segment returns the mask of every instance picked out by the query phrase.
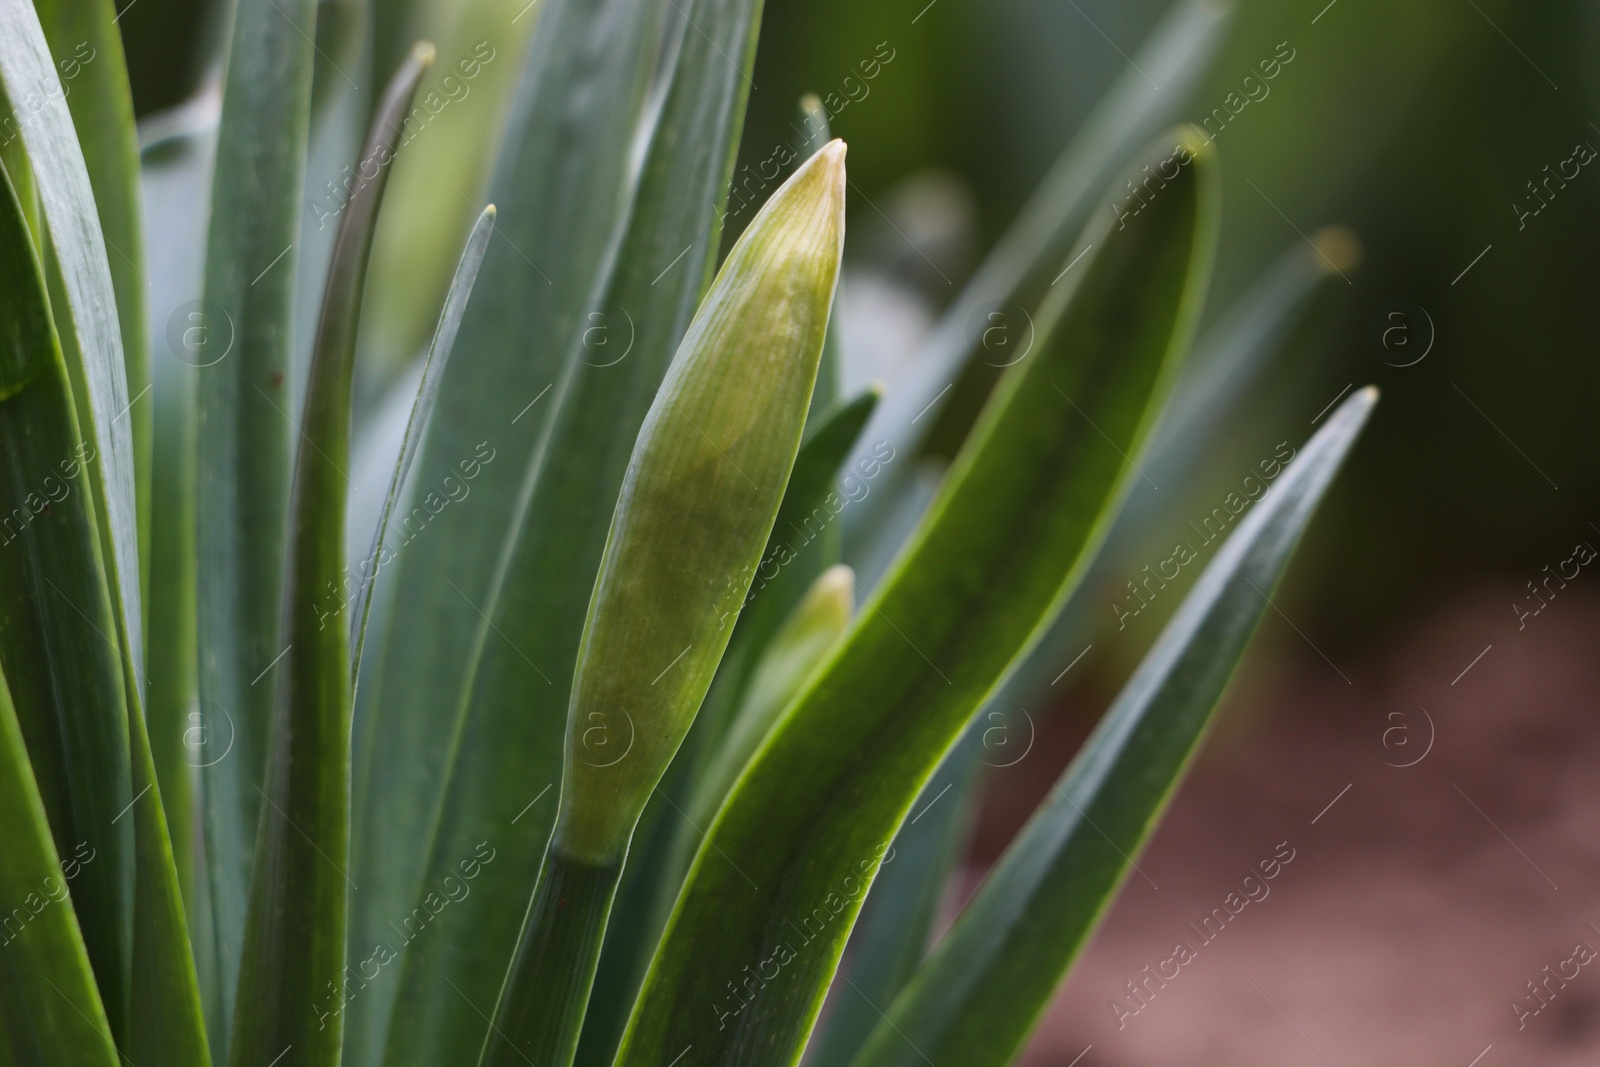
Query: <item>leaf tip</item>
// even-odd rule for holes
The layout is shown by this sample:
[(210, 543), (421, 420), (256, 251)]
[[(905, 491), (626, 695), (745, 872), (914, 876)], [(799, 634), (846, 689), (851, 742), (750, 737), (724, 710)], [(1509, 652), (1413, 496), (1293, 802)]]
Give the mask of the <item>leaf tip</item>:
[(1198, 127), (1191, 123), (1182, 123), (1174, 131), (1175, 147), (1184, 151), (1196, 162), (1209, 165), (1213, 162), (1216, 154), (1211, 137)]
[(1316, 265), (1326, 273), (1345, 273), (1353, 270), (1361, 263), (1363, 252), (1362, 243), (1354, 231), (1342, 225), (1331, 225), (1318, 230), (1311, 238), (1314, 254), (1313, 258)]
[[(1340, 405), (1329, 419), (1319, 435), (1337, 436), (1343, 432), (1356, 433), (1363, 426), (1378, 401), (1380, 393), (1376, 385), (1370, 384), (1354, 392)], [(1344, 430), (1334, 430), (1335, 426), (1344, 427)]]

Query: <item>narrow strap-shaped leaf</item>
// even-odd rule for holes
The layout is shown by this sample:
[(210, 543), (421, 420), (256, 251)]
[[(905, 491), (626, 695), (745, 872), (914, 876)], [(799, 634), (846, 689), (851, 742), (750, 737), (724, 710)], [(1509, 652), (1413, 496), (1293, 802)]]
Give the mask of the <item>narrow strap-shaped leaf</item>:
[[(821, 150), (776, 191), (732, 249), (689, 329), (635, 442), (593, 592), (574, 674), (557, 821), (480, 1064), (501, 1067), (525, 1061), (567, 1067), (575, 1051), (609, 909), (636, 824), (696, 714), (715, 673), (780, 506), (802, 435), (839, 271), (844, 236), (845, 146), (837, 140)], [(595, 723), (628, 727), (630, 746), (621, 758), (596, 760), (589, 737)]]
[(211, 1058), (196, 969), (165, 811), (143, 713), (135, 695), (130, 716), (133, 800), (128, 814), (134, 823), (136, 849), (132, 979), (130, 989), (128, 1059), (135, 1062), (172, 1064), (176, 1067), (210, 1067)]
[[(814, 424), (802, 445), (775, 522), (705, 709), (707, 744), (714, 751), (719, 748), (734, 708), (741, 704), (760, 656), (818, 577), (837, 559), (837, 545), (828, 541), (829, 533), (837, 533), (845, 510), (870, 494), (871, 478), (880, 471), (885, 452), (841, 472), (841, 467), (882, 396), (881, 386), (875, 386), (811, 419)], [(692, 825), (683, 826), (699, 842)]]
[[(220, 722), (216, 738), (210, 737), (197, 707), (195, 524), (194, 495), (197, 370), (181, 356), (188, 356), (183, 330), (169, 347), (164, 323), (152, 333), (151, 394), (147, 401), (155, 414), (152, 438), (152, 502), (148, 615), (147, 672), (152, 681), (144, 708), (184, 899), (192, 898), (199, 880), (197, 766), (224, 752), (229, 732)], [(150, 249), (151, 305), (171, 309), (193, 298), (203, 285), (206, 213), (195, 208), (208, 202), (216, 130), (213, 123), (201, 131), (176, 134), (163, 139), (143, 152), (141, 176), (142, 211), (164, 238)], [(197, 943), (210, 938), (195, 926), (191, 912), (191, 932)]]
[(692, 1045), (698, 1065), (797, 1062), (862, 900), (912, 802), (974, 711), (1062, 597), (1098, 544), (1134, 470), (1127, 457), (1139, 451), (1161, 393), (1188, 345), (1210, 264), (1214, 208), (1209, 161), (1186, 133), (1188, 160), (1130, 226), (1092, 232), (1093, 258), (1042, 313), (1039, 350), (1004, 377), (922, 524), (837, 648), (746, 768), (702, 845), (649, 973), (619, 1054), (618, 1067), (651, 1065)]
[(297, 1063), (334, 1067), (341, 1061), (348, 891), (350, 737), (352, 690), (345, 576), (345, 530), (354, 357), (373, 231), (401, 126), (418, 81), (434, 58), (431, 44), (418, 44), (386, 88), (360, 159), (377, 163), (375, 176), (355, 189), (340, 224), (319, 321), (296, 459), (285, 597), (286, 653), (271, 737), (262, 816), (230, 1048), (230, 1064), (251, 1067), (293, 1049)]
[(115, 1067), (119, 1061), (69, 894), (69, 886), (99, 855), (87, 844), (60, 862), (4, 675), (0, 672), (0, 823), (6, 827), (6, 844), (0, 851), (0, 898), (11, 909), (0, 922), (0, 1061), (11, 1067), (51, 1067), (60, 1063), (86, 1067)]
[[(97, 942), (106, 937), (105, 927), (120, 919), (111, 954), (98, 942), (94, 957), (119, 1046), (132, 1058), (203, 1067), (208, 1061), (192, 955), (140, 704), (139, 668), (111, 642), (114, 615), (98, 538), (93, 503), (83, 472), (89, 457), (74, 451), (78, 434), (72, 398), (19, 207), (7, 184), (0, 233), (0, 290), (11, 296), (12, 349), (2, 355), (14, 394), (0, 406), (10, 486), (34, 485), (16, 494), (34, 519), (5, 542), (11, 556), (0, 580), (7, 607), (0, 629), (0, 648), (35, 736), (35, 751), (66, 795), (57, 797), (59, 851), (104, 847), (104, 866), (82, 882), (80, 914), (94, 917)], [(131, 914), (106, 914), (105, 880), (112, 880), (112, 894), (127, 892), (121, 865), (130, 830), (133, 849)], [(108, 773), (110, 789), (132, 790), (109, 797), (90, 776)], [(79, 814), (98, 800), (102, 807), (86, 821)]]
[(186, 309), (181, 327), (189, 360), (199, 369), (195, 501), (198, 582), (197, 627), (201, 712), (213, 736), (232, 736), (227, 758), (201, 761), (205, 861), (213, 913), (213, 982), (205, 1000), (222, 1006), (221, 1034), (230, 1029), (259, 816), (269, 726), (284, 648), (278, 641), (290, 478), (293, 316), (314, 54), (316, 0), (240, 0), (234, 7), (213, 179), (203, 301)]
[(745, 611), (740, 614), (740, 631), (748, 631), (750, 646), (757, 655), (802, 598), (813, 581), (837, 561), (838, 546), (826, 539), (838, 531), (840, 516), (870, 493), (871, 482), (891, 456), (881, 448), (848, 468), (843, 466), (883, 396), (883, 386), (875, 384), (854, 397), (822, 413), (804, 443), (754, 581)]
[[(929, 946), (937, 903), (959, 858), (976, 789), (984, 778), (984, 764), (1005, 766), (1025, 745), (1027, 713), (1088, 641), (1083, 635), (1092, 624), (1090, 603), (1110, 571), (1123, 565), (1166, 494), (1158, 494), (1141, 479), (1135, 484), (1091, 570), (1043, 636), (1006, 681), (1003, 689), (948, 758), (913, 809), (918, 812), (894, 839), (895, 862), (876, 881), (847, 952), (849, 985), (836, 984), (836, 998), (815, 1052), (817, 1067), (837, 1067), (850, 1061), (882, 1019), (877, 1006), (892, 1003)], [(1295, 243), (1197, 341), (1140, 467), (1156, 482), (1178, 485), (1204, 454), (1206, 444), (1296, 326), (1302, 322), (1315, 294), (1335, 275), (1321, 252)], [(1318, 235), (1329, 257), (1350, 244), (1347, 238)]]
[(848, 568), (838, 564), (823, 573), (765, 647), (740, 705), (717, 751), (697, 779), (688, 810), (688, 821), (696, 826), (710, 823), (745, 765), (802, 686), (848, 626), (854, 605), (853, 575)]
[[(843, 364), (840, 315), (830, 315), (828, 331), (808, 422), (808, 430), (813, 426), (811, 420), (827, 414), (840, 399)], [(797, 151), (801, 159), (810, 158), (832, 138), (827, 114), (820, 99), (812, 92), (801, 97), (798, 108), (801, 125), (797, 139)], [(842, 530), (829, 535), (835, 542), (829, 563), (837, 562), (837, 554), (842, 541)]]
[[(181, 320), (174, 343), (168, 341), (165, 321), (152, 332), (151, 395), (147, 400), (153, 411), (147, 673), (152, 680), (144, 707), (148, 735), (199, 984), (213, 1060), (226, 1054), (220, 1027), (227, 1014), (218, 1000), (214, 968), (214, 931), (200, 841), (199, 766), (231, 755), (232, 727), (224, 716), (203, 714), (198, 703), (194, 484), (196, 460), (197, 374), (184, 341), (198, 339)], [(162, 137), (143, 151), (141, 185), (143, 214), (162, 238), (149, 248), (150, 306), (174, 309), (202, 292), (208, 203), (216, 134), (214, 114), (207, 123)]]
[(1055, 619), (1047, 633), (1007, 681), (1000, 706), (1032, 706), (1092, 639), (1091, 630), (1108, 620), (1102, 594), (1107, 582), (1120, 582), (1117, 572), (1128, 566), (1129, 559), (1149, 547), (1143, 536), (1152, 528), (1165, 528), (1159, 520), (1163, 510), (1181, 506), (1170, 492), (1157, 492), (1155, 485), (1186, 485), (1216, 434), (1224, 428), (1249, 389), (1309, 313), (1317, 296), (1338, 276), (1329, 264), (1342, 261), (1349, 271), (1349, 238), (1336, 233), (1316, 235), (1327, 251), (1312, 250), (1297, 240), (1199, 337), (1141, 467), (1151, 480), (1136, 483), (1108, 538), (1108, 550), (1097, 557), (1089, 575)]
[(824, 1022), (808, 1050), (808, 1061), (819, 1067), (845, 1067), (882, 1020), (877, 1006), (889, 1004), (917, 970), (929, 948), (939, 911), (950, 885), (950, 875), (963, 858), (984, 779), (985, 760), (1005, 761), (1006, 733), (1021, 744), (1022, 723), (980, 714), (942, 763), (913, 806), (912, 815), (895, 836), (848, 943), (845, 962), (831, 989), (832, 1001)]
[[(542, 679), (570, 670), (571, 656), (553, 657), (507, 619), (495, 619), (510, 644), (488, 627), (507, 541), (517, 532), (524, 495), (544, 456), (564, 453), (544, 446), (565, 367), (589, 354), (576, 343), (599, 313), (625, 351), (626, 317), (595, 295), (641, 179), (637, 167), (655, 120), (650, 94), (667, 9), (657, 0), (542, 0), (518, 26), (538, 17), (489, 189), (498, 217), (412, 475), (416, 498), (397, 522), (388, 624), (372, 621), (383, 642), (370, 650), (359, 696), (353, 811), (353, 879), (366, 888), (352, 901), (351, 950), (357, 960), (391, 957), (350, 1005), (349, 1055), (355, 1067), (373, 1067), (389, 1042), (403, 1061), (464, 1062), (478, 1052), (549, 825), (550, 806), (510, 822), (552, 778), (566, 693)], [(551, 621), (571, 619), (567, 648), (574, 649), (594, 570), (582, 575), (575, 609), (562, 595), (599, 551), (588, 541), (550, 555), (557, 584), (532, 582)], [(466, 693), (498, 651), (513, 660), (501, 669), (522, 672), (481, 742), (471, 731)], [(437, 922), (406, 922), (446, 876), (456, 879), (477, 854), (497, 857)], [(663, 368), (694, 305), (680, 317), (627, 303), (639, 331), (677, 328), (659, 364)], [(612, 460), (603, 437), (585, 458), (585, 488), (607, 507), (614, 494), (596, 491)], [(604, 413), (624, 463), (636, 424), (615, 400)], [(440, 926), (459, 923), (480, 931), (447, 960), (422, 954), (443, 952)], [(553, 528), (589, 514), (564, 501), (532, 512)], [(656, 352), (641, 343), (612, 371), (630, 374)], [(513, 63), (498, 37), (473, 62)], [(429, 152), (430, 127), (413, 121), (410, 147)], [(656, 264), (647, 282), (694, 238), (688, 237)], [(584, 529), (602, 537), (609, 513)], [(669, 292), (679, 278), (668, 272), (656, 289)], [(694, 204), (708, 216), (714, 192)]]
[[(1112, 215), (1119, 199), (1102, 197), (1102, 191), (1118, 177), (1126, 160), (1173, 120), (1220, 45), (1229, 17), (1229, 6), (1217, 0), (1179, 0), (1151, 33), (1130, 65), (1096, 106), (950, 308), (945, 312), (916, 359), (907, 361), (865, 434), (863, 442), (885, 441), (910, 456), (922, 432), (932, 425), (948, 394), (944, 393), (979, 346), (987, 313), (996, 310), (1013, 320), (1026, 312), (1038, 317), (1037, 305), (1070, 263), (1069, 251), (1094, 212)], [(902, 491), (914, 465), (890, 472), (873, 500), (850, 517), (846, 531), (874, 529)]]
[(9, 179), (0, 175), (0, 371), (0, 657), (59, 855), (70, 856), (81, 847), (95, 855), (69, 886), (113, 1038), (125, 1042), (133, 920), (133, 824), (121, 816), (131, 801), (125, 666), (110, 601), (91, 480), (103, 460), (94, 440), (82, 432), (33, 245)]
[(130, 86), (114, 0), (41, 0), (35, 6), (60, 75), (82, 149), (107, 252), (117, 311), (128, 392), (133, 401), (126, 417), (131, 429), (143, 590), (148, 592), (151, 448), (154, 407), (144, 392), (152, 381), (147, 332), (143, 237), (138, 189), (138, 150)]
[(902, 1067), (929, 1062), (1002, 1067), (1019, 1051), (1058, 983), (1095, 926), (1181, 779), (1310, 517), (1358, 435), (1377, 397), (1370, 386), (1348, 399), (1316, 434), (1218, 552), (1072, 764), (988, 877), (953, 929), (881, 1022), (853, 1067)]
[(350, 654), (352, 685), (359, 676), (360, 663), (374, 583), (385, 562), (385, 543), (389, 535), (389, 523), (421, 441), (438, 394), (439, 385), (457, 335), (466, 304), (475, 283), (494, 226), (495, 208), (491, 204), (479, 215), (457, 266), (430, 349), (423, 363), (422, 376), (368, 555), (359, 562), (354, 606), (351, 615)]
[[(495, 237), (414, 476), (425, 508), (399, 558), (392, 624), (378, 681), (361, 703), (384, 718), (373, 724), (359, 846), (380, 883), (352, 937), (362, 959), (396, 957), (361, 994), (351, 1026), (383, 1025), (390, 1062), (467, 1062), (480, 1051), (553, 820), (572, 670), (609, 523), (639, 428), (710, 279), (754, 58), (757, 0), (691, 0), (658, 8), (657, 1), (627, 16), (642, 28), (663, 11), (673, 19), (649, 105), (623, 133), (614, 114), (572, 120), (585, 133), (578, 144), (558, 149), (546, 116), (522, 134), (516, 173), (505, 159), (497, 227), (509, 233), (514, 208), (539, 244), (511, 235), (561, 287), (554, 269), (589, 270), (588, 290), (556, 295)], [(626, 137), (643, 166), (611, 222), (618, 229), (598, 261), (545, 227), (577, 225), (611, 196), (609, 137)], [(583, 49), (586, 31), (559, 7), (545, 7), (538, 34), (559, 34), (540, 48)], [(622, 41), (604, 51), (605, 79), (592, 87), (603, 101), (634, 56)], [(406, 623), (417, 614), (457, 621), (462, 634), (427, 633)], [(574, 108), (587, 97), (551, 80), (546, 108)], [(484, 294), (501, 320), (524, 326), (491, 344)], [(418, 856), (392, 846), (395, 840), (418, 841)], [(533, 175), (568, 175), (582, 190)], [(615, 17), (609, 4), (593, 6), (592, 17)], [(530, 352), (522, 335), (549, 339)], [(582, 301), (574, 314), (559, 309), (567, 298)], [(601, 71), (584, 69), (582, 85), (600, 79)], [(470, 375), (474, 392), (450, 377)]]
[(0, 76), (10, 101), (26, 101), (31, 115), (20, 127), (68, 305), (54, 308), (58, 323), (67, 325), (73, 336), (72, 349), (82, 361), (82, 379), (87, 392), (86, 405), (92, 424), (82, 427), (101, 459), (90, 469), (97, 503), (105, 509), (99, 517), (116, 622), (115, 637), (133, 665), (143, 664), (133, 437), (126, 414), (130, 405), (114, 287), (86, 163), (42, 28), (30, 0), (0, 0)]

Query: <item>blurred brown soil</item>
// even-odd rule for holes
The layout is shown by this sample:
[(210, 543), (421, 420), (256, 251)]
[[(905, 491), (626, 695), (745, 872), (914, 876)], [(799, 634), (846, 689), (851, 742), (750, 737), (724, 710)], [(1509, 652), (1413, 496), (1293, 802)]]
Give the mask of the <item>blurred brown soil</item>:
[[(1461, 600), (1414, 628), (1408, 638), (1334, 666), (1292, 631), (1270, 618), (1222, 713), (1223, 720), (1144, 856), (1106, 922), (1049, 1010), (1023, 1063), (1027, 1067), (1317, 1067), (1433, 1067), (1575, 1067), (1600, 1063), (1600, 959), (1548, 984), (1548, 1007), (1519, 1021), (1513, 1002), (1538, 1006), (1525, 984), (1566, 967), (1578, 941), (1600, 950), (1600, 597), (1569, 590), (1520, 629), (1497, 591)], [(1042, 724), (1037, 758), (995, 774), (980, 819), (972, 872), (991, 860), (1053, 778), (1084, 730), (1069, 720)], [(1249, 904), (1207, 945), (1192, 930), (1282, 841), (1296, 851), (1261, 900)], [(1138, 1006), (1125, 985), (1169, 957), (1180, 939), (1197, 955), (1121, 1024), (1109, 1001)]]

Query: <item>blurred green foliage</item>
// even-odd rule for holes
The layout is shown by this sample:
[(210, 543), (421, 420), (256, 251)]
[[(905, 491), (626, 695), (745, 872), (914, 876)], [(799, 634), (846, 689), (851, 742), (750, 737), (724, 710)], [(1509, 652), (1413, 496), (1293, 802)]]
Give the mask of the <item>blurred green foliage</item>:
[[(1244, 467), (1282, 438), (1304, 439), (1314, 417), (1348, 383), (1377, 382), (1388, 399), (1312, 542), (1295, 595), (1316, 602), (1331, 635), (1378, 633), (1478, 575), (1519, 573), (1586, 530), (1600, 487), (1592, 407), (1600, 372), (1589, 358), (1588, 294), (1597, 277), (1593, 233), (1600, 216), (1600, 170), (1585, 167), (1540, 214), (1520, 222), (1514, 204), (1582, 141), (1600, 147), (1600, 76), (1591, 60), (1600, 41), (1600, 6), (1564, 1), (1533, 5), (1503, 0), (1334, 0), (1238, 0), (1230, 40), (1184, 114), (1200, 122), (1285, 42), (1295, 56), (1221, 131), (1225, 228), (1210, 313), (1216, 314), (1289, 243), (1335, 221), (1353, 227), (1365, 248), (1361, 266), (1318, 324), (1240, 406), (1227, 449)], [(894, 193), (909, 176), (953, 174), (976, 208), (970, 246), (985, 247), (998, 235), (1104, 88), (1123, 71), (1166, 5), (1158, 0), (905, 0), (868, 6), (849, 0), (768, 0), (738, 177), (797, 141), (795, 101), (805, 91), (824, 97), (834, 132), (851, 143), (853, 255), (897, 262)], [(382, 380), (424, 342), (448, 277), (415, 266), (449, 257), (417, 254), (462, 228), (439, 204), (457, 200), (466, 219), (487, 178), (489, 146), (537, 7), (507, 28), (520, 0), (375, 0), (367, 18), (367, 69), (386, 68), (415, 34), (433, 34), (443, 59), (483, 38), (503, 54), (436, 147), (400, 164), (392, 197), (435, 210), (391, 213), (379, 237), (373, 272), (396, 297), (371, 321), (395, 324), (364, 357)], [(121, 21), (140, 112), (171, 105), (199, 82), (223, 16), (201, 0), (138, 0)], [(952, 298), (971, 263), (931, 251), (935, 269), (908, 278), (936, 305)], [(1228, 481), (1226, 460), (1180, 492), (1198, 503)], [(728, 241), (754, 210), (729, 218)], [(1426, 359), (1400, 368), (1427, 344)]]

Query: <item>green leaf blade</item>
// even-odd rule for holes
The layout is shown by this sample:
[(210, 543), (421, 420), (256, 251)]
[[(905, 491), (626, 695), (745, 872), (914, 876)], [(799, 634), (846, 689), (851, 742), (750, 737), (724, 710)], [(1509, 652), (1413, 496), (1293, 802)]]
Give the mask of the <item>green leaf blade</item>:
[(1178, 784), (1310, 518), (1360, 431), (1377, 397), (1370, 387), (1346, 400), (1225, 543), (1067, 772), (994, 869), (951, 931), (879, 1025), (852, 1067), (909, 1067), (931, 1056), (935, 1061), (1001, 1067), (1018, 1052), (1061, 977), (1093, 929)]
[[(464, 1061), (480, 1053), (553, 820), (571, 676), (605, 537), (639, 427), (704, 292), (715, 262), (718, 220), (737, 148), (760, 4), (754, 0), (694, 0), (680, 5), (649, 107), (620, 129), (609, 114), (582, 127), (593, 134), (563, 151), (588, 159), (585, 189), (512, 180), (509, 155), (494, 191), (503, 230), (518, 213), (529, 232), (544, 233), (536, 221), (597, 208), (568, 197), (611, 196), (611, 136), (643, 149), (642, 170), (621, 203), (610, 202), (613, 245), (598, 264), (577, 246), (511, 233), (518, 248), (562, 250), (567, 271), (589, 270), (590, 286), (572, 312), (534, 319), (545, 283), (497, 236), (467, 316), (449, 375), (473, 375), (475, 394), (447, 377), (417, 475), (418, 492), (466, 484), (472, 495), (438, 514), (400, 551), (393, 618), (458, 618), (461, 634), (399, 634), (385, 644), (379, 683), (365, 688), (358, 716), (383, 709), (365, 765), (357, 880), (365, 888), (351, 948), (367, 960), (397, 956), (354, 1004), (352, 1026), (386, 1039), (388, 1063)], [(587, 31), (558, 8), (545, 8), (538, 33), (563, 35), (535, 52), (534, 64), (580, 49)], [(481, 301), (549, 344), (529, 354), (514, 340), (490, 348)], [(495, 857), (435, 919), (423, 903), (463, 882), (462, 866), (480, 852)], [(520, 166), (535, 167), (533, 152), (557, 152), (544, 119), (520, 134)], [(643, 49), (607, 51), (607, 92)], [(515, 392), (516, 404), (497, 414), (484, 406), (484, 395)], [(501, 360), (515, 355), (515, 368), (463, 370), (468, 362)], [(420, 860), (390, 842), (420, 840)], [(628, 18), (643, 28), (656, 16), (642, 9)], [(538, 92), (553, 92), (555, 73), (544, 71)], [(546, 254), (539, 266), (560, 283)]]
[(133, 438), (126, 415), (130, 405), (113, 282), (87, 167), (41, 24), (28, 0), (0, 0), (0, 77), (10, 100), (36, 100), (38, 108), (21, 128), (21, 138), (34, 171), (41, 208), (65, 293), (65, 307), (55, 307), (58, 322), (70, 328), (73, 344), (61, 346), (76, 353), (86, 393), (84, 409), (92, 424), (83, 428), (101, 458), (92, 473), (119, 646), (132, 664), (143, 664), (142, 618)]
[[(1352, 269), (1349, 250), (1353, 239), (1337, 231), (1313, 236), (1329, 245), (1327, 252), (1295, 242), (1199, 338), (1141, 466), (1156, 484), (1183, 483), (1206, 458), (1211, 442), (1225, 428), (1254, 384), (1308, 317), (1319, 296), (1325, 294), (1340, 276), (1329, 264), (1343, 260), (1345, 270)], [(1145, 546), (1145, 530), (1160, 526), (1176, 502), (1142, 482), (1135, 486), (1108, 539), (1109, 550), (1098, 557), (1078, 593), (1062, 609), (1046, 634), (1009, 680), (1003, 700), (1020, 705), (1031, 704), (1047, 691), (1061, 669), (1093, 639), (1087, 635), (1103, 607), (1087, 603)]]
[[(1070, 258), (1068, 254), (1095, 212), (1115, 211), (1116, 203), (1101, 196), (1107, 186), (1120, 178), (1125, 162), (1178, 116), (1178, 110), (1219, 49), (1231, 16), (1229, 4), (1218, 0), (1182, 0), (1170, 9), (1139, 49), (1130, 68), (1120, 76), (1077, 131), (955, 301), (941, 317), (915, 360), (909, 361), (866, 431), (865, 442), (887, 441), (898, 451), (912, 455), (924, 432), (933, 426), (946, 398), (944, 391), (982, 349), (974, 322), (988, 322), (985, 313), (998, 307), (1010, 316), (1026, 310), (1032, 315)], [(912, 463), (890, 472), (871, 499), (850, 518), (846, 534), (870, 536), (907, 492)], [(877, 579), (859, 559), (851, 557), (870, 585)]]
[(222, 1005), (221, 1036), (231, 1029), (260, 810), (270, 723), (283, 646), (278, 643), (290, 480), (292, 426), (289, 420), (296, 278), (314, 57), (315, 0), (241, 0), (234, 10), (213, 176), (203, 301), (186, 324), (204, 341), (188, 354), (199, 370), (195, 491), (197, 591), (197, 623), (200, 703), (214, 733), (229, 723), (234, 742), (228, 757), (201, 768), (204, 852), (213, 918), (212, 983), (206, 1002)]
[(387, 85), (360, 159), (379, 163), (375, 177), (357, 186), (341, 220), (318, 326), (296, 459), (286, 591), (286, 654), (270, 740), (264, 800), (270, 808), (261, 819), (230, 1048), (230, 1062), (238, 1067), (256, 1064), (268, 1050), (296, 1049), (298, 1062), (325, 1067), (338, 1067), (342, 1053), (348, 889), (350, 736), (353, 695), (348, 592), (345, 544), (352, 388), (357, 336), (374, 229), (401, 124), (419, 80), (434, 58), (432, 45), (419, 44)]
[(45, 0), (35, 5), (58, 69), (66, 84), (66, 99), (78, 134), (106, 248), (116, 304), (128, 394), (133, 400), (126, 417), (130, 426), (139, 533), (141, 587), (148, 591), (153, 406), (143, 393), (152, 382), (147, 332), (143, 234), (138, 188), (138, 151), (132, 97), (113, 0)]
[(374, 584), (384, 564), (390, 521), (437, 399), (438, 389), (493, 230), (496, 209), (491, 204), (479, 215), (463, 251), (423, 367), (422, 376), (407, 423), (401, 448), (384, 500), (368, 555), (358, 563), (358, 589), (351, 619), (351, 642), (350, 655), (352, 684), (358, 679)]
[(69, 855), (70, 870), (59, 860), (5, 677), (0, 671), (0, 818), (8, 828), (7, 845), (0, 852), (0, 897), (25, 910), (26, 924), (16, 924), (14, 912), (8, 914), (0, 935), (0, 1060), (10, 1067), (47, 1067), (65, 1062), (90, 1067), (112, 1067), (120, 1063), (68, 892), (68, 884), (98, 857), (94, 850)]
[(129, 1020), (128, 1058), (135, 1062), (159, 1062), (180, 1067), (210, 1067), (211, 1057), (205, 1020), (202, 1013), (199, 983), (161, 790), (144, 717), (136, 702), (130, 717), (134, 802), (129, 810), (134, 822), (136, 853), (132, 975)]
[(0, 304), (7, 327), (0, 338), (0, 590), (0, 657), (50, 825), (58, 854), (70, 855), (82, 845), (96, 854), (70, 888), (112, 1036), (125, 1041), (133, 928), (133, 826), (119, 817), (131, 802), (127, 669), (118, 645), (91, 481), (101, 459), (93, 441), (82, 434), (40, 267), (9, 177), (0, 173)]
[(1134, 474), (1127, 459), (1147, 434), (1156, 396), (1188, 345), (1212, 251), (1212, 180), (1202, 152), (1127, 230), (1095, 234), (1095, 260), (1040, 318), (1049, 341), (1001, 384), (919, 530), (850, 631), (747, 768), (709, 831), (652, 966), (619, 1055), (618, 1067), (648, 1064), (692, 1044), (701, 1064), (735, 1064), (758, 1054), (768, 1063), (797, 1062), (861, 901), (911, 803), (974, 711), (1062, 595), (1109, 524), (1109, 512)]
[[(367, 888), (352, 901), (351, 954), (356, 959), (394, 958), (350, 1008), (350, 1057), (360, 1067), (384, 1060), (462, 1062), (478, 1053), (547, 833), (550, 814), (536, 809), (511, 822), (555, 774), (566, 692), (553, 693), (551, 708), (530, 714), (528, 676), (542, 689), (554, 671), (571, 669), (516, 630), (509, 638), (526, 660), (489, 629), (508, 539), (513, 535), (555, 411), (556, 392), (628, 209), (638, 176), (630, 165), (663, 32), (658, 5), (642, 0), (543, 0), (529, 15), (538, 19), (488, 191), (498, 216), (412, 476), (417, 501), (399, 521), (389, 619), (433, 619), (432, 626), (386, 625), (370, 650), (357, 713), (360, 748), (355, 755), (353, 879)], [(441, 922), (485, 931), (454, 949), (440, 944), (440, 931), (405, 922), (447, 875), (457, 880), (481, 843), (497, 858)], [(495, 670), (513, 677), (487, 737), (479, 738), (469, 703), (474, 685), (498, 692)], [(564, 558), (546, 609), (559, 620), (565, 607), (554, 598), (582, 567)], [(568, 646), (574, 649), (593, 570), (583, 577)], [(590, 480), (608, 457), (593, 455)], [(648, 348), (619, 365), (628, 372)], [(575, 515), (564, 498), (554, 510)], [(619, 445), (624, 464), (631, 434)]]

